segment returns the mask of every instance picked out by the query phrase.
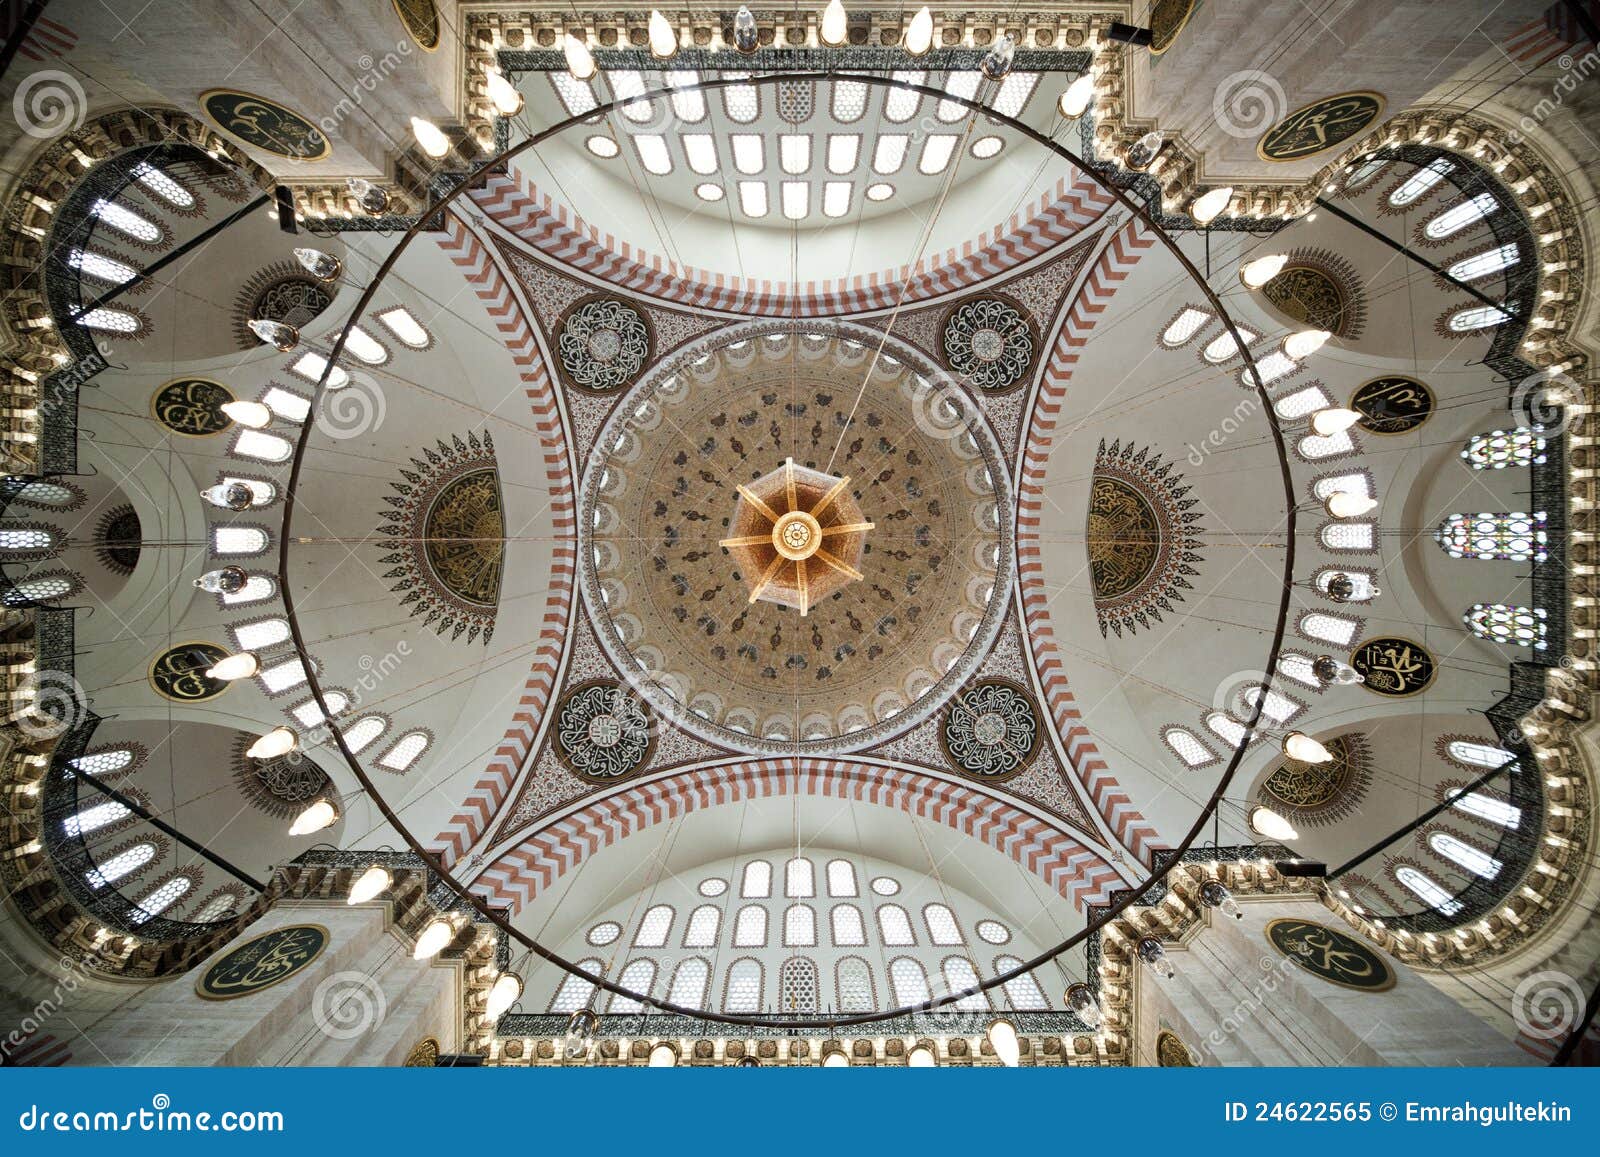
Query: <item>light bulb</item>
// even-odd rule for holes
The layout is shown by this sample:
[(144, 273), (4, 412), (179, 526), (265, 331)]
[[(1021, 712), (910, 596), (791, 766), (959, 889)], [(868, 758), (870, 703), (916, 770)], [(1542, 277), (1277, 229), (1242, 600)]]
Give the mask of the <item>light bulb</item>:
[(221, 412), (240, 425), (256, 429), (266, 428), (271, 422), (273, 414), (269, 407), (257, 401), (237, 400), (222, 404)]
[(302, 836), (311, 834), (331, 826), (340, 818), (340, 811), (334, 802), (324, 797), (314, 801), (297, 816), (289, 830), (290, 836)]
[(1137, 945), (1137, 955), (1160, 979), (1169, 980), (1175, 976), (1175, 968), (1167, 957), (1162, 943), (1153, 937), (1145, 937)]
[(375, 898), (389, 888), (392, 883), (392, 874), (381, 866), (374, 865), (366, 870), (352, 885), (347, 901), (351, 905), (364, 903)]
[(980, 69), (984, 76), (990, 80), (997, 81), (1004, 79), (1012, 70), (1015, 48), (1015, 42), (1008, 34), (1000, 37), (982, 59), (980, 63)]
[(342, 272), (342, 264), (337, 257), (315, 248), (295, 247), (293, 253), (300, 265), (320, 281), (330, 282), (337, 279)]
[(1196, 223), (1202, 226), (1207, 225), (1226, 210), (1231, 201), (1234, 191), (1232, 186), (1225, 186), (1208, 191), (1195, 199), (1189, 206), (1189, 214)]
[(741, 6), (736, 13), (733, 26), (735, 49), (744, 54), (752, 54), (759, 50), (759, 30), (755, 19), (748, 6)]
[(931, 49), (933, 33), (933, 21), (929, 8), (924, 6), (914, 15), (907, 28), (904, 38), (905, 49), (912, 57), (919, 57), (926, 54)]
[(491, 102), (502, 116), (513, 116), (520, 112), (524, 104), (524, 99), (521, 93), (504, 75), (499, 69), (486, 70), (487, 92)]
[(847, 16), (841, 0), (830, 0), (821, 17), (820, 30), (820, 37), (823, 43), (831, 47), (837, 47), (845, 43), (847, 36)]
[(286, 753), (297, 746), (298, 739), (294, 731), (286, 727), (278, 727), (257, 738), (245, 754), (250, 758), (261, 759), (269, 759)]
[(1237, 920), (1243, 920), (1244, 913), (1229, 890), (1219, 880), (1209, 880), (1202, 885), (1199, 892), (1199, 898), (1205, 906), (1216, 909)]
[(254, 501), (253, 491), (242, 482), (221, 483), (204, 489), (200, 492), (202, 498), (211, 505), (234, 511), (240, 511), (250, 508)]
[(1356, 517), (1374, 510), (1378, 505), (1376, 500), (1367, 496), (1350, 492), (1338, 491), (1329, 495), (1325, 504), (1330, 515), (1335, 518), (1347, 518)]
[(229, 682), (255, 675), (261, 666), (255, 653), (246, 651), (227, 656), (207, 670), (206, 675), (212, 679)]
[(1331, 437), (1347, 430), (1358, 422), (1363, 415), (1353, 410), (1335, 407), (1320, 410), (1313, 414), (1310, 423), (1312, 430), (1320, 437)]
[(988, 1027), (987, 1037), (998, 1059), (1007, 1067), (1016, 1067), (1020, 1057), (1020, 1045), (1015, 1027), (1011, 1022), (1002, 1018), (992, 1021)]
[(236, 566), (231, 566), (206, 572), (192, 582), (197, 589), (219, 594), (234, 594), (244, 589), (250, 579), (246, 571)]
[(932, 1049), (925, 1044), (918, 1044), (907, 1053), (907, 1067), (936, 1067), (937, 1061)]
[(672, 1045), (666, 1042), (659, 1042), (649, 1051), (647, 1067), (676, 1067), (678, 1060), (678, 1052)]
[(352, 177), (347, 180), (347, 187), (365, 212), (373, 214), (381, 213), (389, 207), (389, 194), (384, 190), (359, 177)]
[(575, 1011), (570, 1017), (565, 1032), (563, 1050), (564, 1055), (567, 1059), (576, 1060), (586, 1057), (593, 1048), (594, 1038), (599, 1026), (599, 1016), (591, 1009), (585, 1008)]
[(1287, 263), (1288, 257), (1282, 254), (1274, 254), (1254, 259), (1240, 267), (1240, 280), (1247, 288), (1257, 289), (1269, 282), (1280, 273)]
[(442, 158), (449, 153), (451, 147), (448, 137), (436, 124), (414, 115), (411, 119), (411, 126), (416, 140), (426, 155), (436, 159)]
[(490, 1022), (496, 1022), (520, 997), (523, 990), (523, 981), (517, 974), (508, 971), (500, 974), (492, 986), (486, 1000), (484, 1018)]
[(1347, 685), (1364, 683), (1364, 676), (1350, 665), (1325, 654), (1315, 659), (1312, 665), (1313, 674), (1324, 683)]
[(1318, 741), (1302, 732), (1290, 732), (1283, 741), (1283, 752), (1290, 758), (1302, 763), (1321, 764), (1332, 762), (1334, 758), (1327, 748)]
[(677, 53), (679, 45), (677, 35), (668, 19), (656, 9), (652, 9), (648, 20), (648, 33), (649, 45), (652, 56), (658, 59), (669, 59)]
[(1284, 353), (1291, 358), (1299, 360), (1309, 356), (1319, 350), (1331, 336), (1330, 332), (1325, 330), (1306, 330), (1288, 336), (1283, 343)]
[(433, 920), (425, 927), (414, 946), (412, 955), (414, 960), (425, 960), (434, 957), (447, 946), (455, 938), (455, 926), (447, 919), (441, 917)]
[(1299, 839), (1299, 834), (1289, 821), (1271, 809), (1263, 806), (1255, 806), (1248, 815), (1248, 824), (1255, 833), (1267, 839), (1279, 841), (1291, 841)]
[(1078, 982), (1069, 986), (1065, 994), (1067, 1005), (1092, 1029), (1100, 1028), (1104, 1018), (1099, 1002), (1093, 991), (1086, 983)]
[(576, 80), (587, 81), (596, 74), (597, 68), (593, 56), (584, 40), (569, 32), (564, 36), (563, 51), (568, 71)]
[(1083, 115), (1089, 106), (1094, 94), (1094, 77), (1087, 71), (1070, 84), (1058, 100), (1058, 111), (1064, 119), (1075, 119)]
[(269, 319), (252, 319), (247, 323), (249, 329), (265, 344), (273, 346), (281, 352), (290, 352), (298, 345), (300, 335), (296, 328), (278, 321)]
[(833, 1049), (825, 1053), (822, 1062), (822, 1067), (849, 1067), (850, 1062), (846, 1054), (838, 1049)]

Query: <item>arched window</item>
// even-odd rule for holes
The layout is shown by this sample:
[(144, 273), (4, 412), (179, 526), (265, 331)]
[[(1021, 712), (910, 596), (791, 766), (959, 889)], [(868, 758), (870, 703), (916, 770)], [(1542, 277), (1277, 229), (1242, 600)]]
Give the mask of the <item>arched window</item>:
[(81, 584), (76, 578), (62, 575), (55, 575), (25, 579), (8, 586), (3, 593), (3, 603), (12, 606), (22, 606), (56, 601), (74, 594), (81, 588)]
[(1441, 240), (1457, 233), (1494, 212), (1499, 206), (1494, 194), (1481, 193), (1442, 212), (1430, 220), (1424, 227), (1424, 235), (1431, 240)]
[(81, 809), (78, 813), (63, 820), (63, 830), (67, 836), (82, 836), (103, 828), (122, 819), (131, 814), (127, 806), (115, 800), (107, 800)]
[(1369, 552), (1375, 549), (1376, 525), (1372, 521), (1340, 520), (1323, 524), (1319, 530), (1319, 540), (1326, 549), (1335, 552)]
[(816, 1013), (818, 996), (818, 971), (815, 961), (805, 957), (794, 957), (783, 961), (780, 972), (780, 999), (782, 1012), (789, 1014)]
[(213, 552), (218, 555), (249, 555), (263, 553), (269, 544), (268, 534), (263, 530), (253, 527), (218, 526), (213, 529)]
[[(568, 972), (564, 977), (549, 1007), (550, 1013), (571, 1013), (588, 1006), (596, 986)], [(602, 962), (597, 958), (588, 958), (577, 962), (577, 967), (582, 971), (591, 975), (600, 975)]]
[(276, 385), (269, 387), (259, 400), (269, 408), (276, 416), (293, 423), (303, 423), (309, 415), (311, 403), (309, 398)]
[(379, 767), (399, 772), (407, 771), (426, 750), (431, 742), (427, 732), (418, 730), (407, 733), (383, 754), (378, 761)]
[(890, 904), (881, 906), (876, 911), (883, 943), (890, 946), (910, 946), (916, 944), (909, 919), (905, 910), (897, 905)]
[(219, 484), (229, 486), (236, 483), (243, 485), (252, 492), (252, 506), (257, 507), (269, 505), (277, 498), (277, 487), (271, 483), (260, 479), (239, 477), (225, 474), (218, 477)]
[(192, 880), (186, 876), (177, 876), (161, 885), (136, 902), (138, 910), (130, 915), (130, 923), (141, 924), (164, 911), (189, 891), (192, 886)]
[(35, 552), (54, 549), (57, 542), (57, 535), (53, 530), (28, 528), (26, 529), (0, 529), (0, 549), (6, 550)]
[(98, 198), (90, 210), (90, 214), (124, 235), (147, 244), (157, 242), (163, 233), (157, 225), (135, 212), (118, 203)]
[(1280, 418), (1289, 421), (1304, 418), (1314, 412), (1328, 407), (1333, 403), (1322, 387), (1311, 385), (1286, 395), (1274, 402), (1274, 410)]
[[(947, 991), (950, 995), (975, 986), (979, 983), (978, 974), (971, 961), (965, 958), (952, 956), (945, 959), (941, 965)], [(983, 1011), (991, 1008), (986, 992), (976, 992), (963, 997), (955, 1002), (955, 1008), (964, 1011)]]
[[(319, 727), (330, 716), (325, 716), (315, 699), (309, 699), (295, 706), (292, 711), (298, 721), (306, 728)], [(325, 689), (324, 694), (332, 717), (343, 713), (349, 702), (348, 697), (343, 692), (333, 689)]]
[(180, 209), (192, 209), (195, 205), (195, 199), (185, 188), (164, 171), (144, 161), (139, 161), (131, 168), (130, 173), (139, 184), (175, 208)]
[(344, 350), (368, 365), (381, 365), (388, 361), (390, 356), (389, 351), (361, 326), (357, 325), (351, 328), (345, 343)]
[(637, 930), (633, 944), (638, 947), (662, 947), (666, 944), (674, 916), (672, 906), (663, 904), (654, 906), (647, 910)]
[(92, 250), (73, 248), (69, 254), (68, 264), (88, 277), (114, 285), (120, 285), (133, 279), (138, 273), (132, 266)]
[(1348, 430), (1327, 436), (1309, 434), (1301, 438), (1296, 445), (1297, 452), (1308, 460), (1319, 460), (1349, 454), (1355, 451), (1355, 443)]
[(1435, 533), (1436, 542), (1452, 557), (1518, 561), (1543, 561), (1547, 558), (1546, 513), (1505, 512), (1500, 513), (1454, 514), (1445, 519)]
[(304, 684), (308, 679), (302, 659), (294, 657), (265, 668), (259, 672), (259, 677), (269, 693), (278, 694)]
[(862, 917), (858, 907), (848, 904), (834, 905), (831, 911), (832, 939), (835, 946), (863, 946), (866, 942)]
[(853, 866), (848, 860), (834, 859), (827, 864), (827, 878), (829, 895), (833, 897), (856, 897), (858, 893), (856, 874)]
[(378, 318), (379, 322), (404, 344), (418, 350), (427, 348), (432, 340), (428, 332), (405, 307), (394, 307), (379, 313)]
[(290, 637), (290, 629), (286, 619), (275, 618), (253, 623), (249, 623), (231, 628), (237, 650), (251, 651), (263, 649), (284, 641)]
[[(656, 962), (651, 959), (637, 959), (628, 963), (621, 974), (618, 983), (624, 988), (644, 996), (651, 996), (657, 970)], [(643, 1002), (635, 998), (613, 994), (609, 1009), (611, 1013), (638, 1012), (644, 1008)]]
[(1418, 169), (1390, 194), (1388, 202), (1392, 207), (1403, 208), (1417, 201), (1436, 186), (1455, 166), (1453, 162), (1442, 157), (1435, 160), (1425, 168)]
[[(1240, 350), (1232, 334), (1225, 329), (1219, 336), (1211, 340), (1201, 351), (1205, 360), (1214, 364), (1220, 363), (1238, 355)], [(1247, 345), (1255, 341), (1259, 335), (1253, 331), (1241, 326), (1236, 327), (1240, 339)]]
[(144, 867), (154, 858), (156, 849), (153, 844), (146, 842), (134, 846), (114, 856), (86, 873), (86, 879), (91, 886), (98, 889), (124, 878)]
[(1259, 684), (1244, 688), (1241, 695), (1245, 708), (1252, 712), (1258, 702), (1265, 694), (1265, 701), (1262, 707), (1260, 720), (1268, 724), (1283, 724), (1291, 721), (1306, 709), (1305, 705), (1274, 689), (1266, 688)]
[(1356, 602), (1370, 602), (1376, 595), (1377, 589), (1373, 576), (1370, 572), (1335, 566), (1320, 569), (1314, 574), (1313, 581), (1316, 589), (1324, 594), (1328, 593), (1330, 584), (1336, 575), (1344, 575), (1351, 581), (1352, 590), (1347, 599)]
[(272, 463), (279, 463), (287, 460), (293, 454), (293, 446), (287, 439), (260, 431), (246, 428), (240, 430), (232, 446), (232, 452), (237, 455)]
[(1361, 621), (1345, 616), (1319, 612), (1303, 614), (1298, 622), (1299, 631), (1310, 638), (1340, 646), (1349, 646), (1360, 631)]
[(1353, 471), (1348, 473), (1327, 475), (1316, 480), (1312, 486), (1313, 495), (1321, 502), (1325, 502), (1332, 494), (1342, 492), (1369, 498), (1375, 497), (1371, 477), (1366, 471)]
[(760, 1012), (763, 987), (761, 965), (753, 959), (743, 958), (730, 963), (726, 979), (723, 1008), (726, 1013), (751, 1013)]
[(1494, 306), (1481, 306), (1461, 309), (1451, 314), (1448, 320), (1448, 328), (1454, 332), (1469, 332), (1498, 325), (1510, 320), (1510, 314)]
[(114, 748), (92, 752), (70, 760), (68, 766), (102, 778), (128, 768), (134, 761), (134, 752), (128, 748)]
[(785, 876), (785, 895), (790, 898), (809, 898), (815, 894), (813, 865), (809, 859), (797, 857), (788, 861)]
[(1217, 761), (1217, 757), (1189, 730), (1179, 727), (1167, 727), (1162, 733), (1162, 738), (1172, 752), (1187, 766), (1193, 768), (1203, 767)]
[(195, 922), (206, 923), (218, 921), (234, 913), (238, 904), (238, 897), (230, 892), (224, 892), (207, 903), (194, 918)]
[[(1030, 973), (1025, 973), (1003, 984), (1012, 1008), (1019, 1011), (1048, 1010), (1049, 1005), (1035, 977)], [(1015, 956), (1003, 955), (995, 959), (995, 973), (999, 975), (1020, 965), (1022, 961)]]
[(325, 371), (327, 371), (326, 387), (330, 390), (342, 389), (349, 385), (350, 379), (346, 370), (336, 364), (329, 371), (327, 358), (313, 351), (305, 351), (290, 367), (291, 371), (306, 381), (314, 384), (321, 382)]
[(1431, 849), (1443, 857), (1453, 862), (1471, 874), (1484, 878), (1492, 879), (1498, 876), (1503, 866), (1500, 860), (1474, 846), (1446, 833), (1437, 832), (1430, 835), (1428, 842)]
[(352, 753), (358, 753), (380, 737), (387, 728), (387, 721), (380, 716), (370, 715), (357, 720), (342, 732), (346, 743)]
[(736, 919), (734, 947), (764, 947), (767, 939), (767, 914), (765, 909), (758, 905), (746, 905), (739, 910)]
[(1456, 789), (1450, 800), (1455, 808), (1493, 824), (1512, 829), (1520, 827), (1521, 809), (1503, 800), (1477, 792), (1468, 792), (1463, 789)]
[(716, 947), (720, 926), (721, 911), (715, 906), (707, 904), (696, 907), (692, 912), (687, 925), (684, 938), (684, 947), (697, 948)]
[(789, 905), (785, 913), (783, 942), (785, 946), (815, 946), (816, 940), (815, 913), (810, 906), (802, 904)]
[(1520, 259), (1519, 247), (1515, 243), (1496, 246), (1486, 251), (1463, 259), (1452, 264), (1446, 272), (1458, 281), (1466, 282), (1488, 276), (1517, 264)]
[(1204, 719), (1205, 725), (1231, 749), (1236, 748), (1244, 742), (1247, 731), (1243, 723), (1220, 711), (1214, 711), (1207, 714)]
[(931, 941), (935, 945), (944, 946), (961, 945), (964, 941), (953, 913), (948, 906), (938, 903), (931, 903), (924, 906), (923, 913)]
[(1516, 757), (1510, 752), (1494, 745), (1461, 740), (1454, 740), (1447, 743), (1446, 750), (1448, 757), (1466, 765), (1485, 768), (1500, 768)]
[(249, 576), (244, 588), (232, 594), (224, 593), (219, 596), (225, 606), (234, 606), (264, 601), (273, 597), (276, 592), (275, 581), (264, 575), (255, 574)]
[(1447, 916), (1454, 915), (1462, 910), (1463, 904), (1427, 874), (1409, 866), (1401, 866), (1395, 869), (1396, 879), (1406, 888), (1421, 899), (1430, 907)]
[(1460, 455), (1474, 470), (1501, 469), (1516, 466), (1523, 467), (1547, 462), (1547, 443), (1541, 429), (1519, 427), (1509, 430), (1497, 430), (1474, 435)]
[(922, 965), (912, 958), (900, 957), (893, 960), (890, 965), (890, 977), (896, 1005), (901, 1007), (925, 1003), (932, 998), (926, 974)]
[(1348, 168), (1343, 184), (1343, 189), (1347, 194), (1355, 192), (1373, 181), (1390, 163), (1387, 158), (1375, 157)]
[(851, 956), (840, 959), (836, 965), (836, 981), (838, 1006), (843, 1013), (874, 1011), (876, 1005), (870, 968), (866, 961), (859, 957)]
[(769, 863), (760, 860), (747, 863), (743, 875), (741, 889), (741, 898), (766, 898), (770, 896), (771, 878), (771, 867)]
[(14, 500), (27, 504), (36, 506), (61, 509), (70, 509), (85, 500), (85, 496), (75, 487), (59, 483), (35, 480), (27, 482), (17, 492)]
[(1501, 644), (1530, 647), (1537, 650), (1545, 650), (1547, 625), (1545, 610), (1508, 604), (1479, 604), (1472, 605), (1463, 617), (1467, 627), (1475, 636)]
[(1192, 306), (1184, 308), (1162, 333), (1160, 337), (1161, 344), (1169, 348), (1177, 348), (1189, 342), (1195, 335), (1213, 316), (1210, 312)]
[(691, 1008), (704, 1007), (709, 979), (710, 966), (703, 958), (694, 957), (681, 961), (676, 967), (669, 987), (668, 1000), (672, 1003)]

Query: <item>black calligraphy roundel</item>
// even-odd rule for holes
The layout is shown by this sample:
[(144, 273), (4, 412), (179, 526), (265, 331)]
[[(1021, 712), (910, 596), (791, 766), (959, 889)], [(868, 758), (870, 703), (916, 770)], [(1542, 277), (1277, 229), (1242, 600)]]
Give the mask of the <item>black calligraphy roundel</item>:
[(1431, 684), (1436, 671), (1434, 659), (1421, 645), (1401, 637), (1377, 637), (1368, 641), (1352, 652), (1350, 660), (1352, 666), (1363, 676), (1365, 689), (1373, 693), (1390, 697), (1406, 697), (1420, 693)]
[(1340, 986), (1374, 992), (1387, 990), (1396, 983), (1396, 975), (1384, 959), (1359, 940), (1342, 931), (1311, 921), (1295, 918), (1280, 918), (1269, 923), (1264, 933), (1272, 945), (1302, 969)]
[(212, 1000), (228, 1000), (250, 995), (290, 978), (315, 960), (329, 943), (329, 931), (320, 925), (300, 924), (274, 929), (231, 949), (212, 963), (197, 980), (196, 989), (199, 996)]

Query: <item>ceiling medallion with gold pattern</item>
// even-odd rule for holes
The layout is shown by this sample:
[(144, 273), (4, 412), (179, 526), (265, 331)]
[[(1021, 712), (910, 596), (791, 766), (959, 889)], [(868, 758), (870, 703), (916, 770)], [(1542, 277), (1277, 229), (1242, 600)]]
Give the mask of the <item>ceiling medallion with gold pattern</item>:
[(1286, 758), (1262, 782), (1262, 796), (1269, 806), (1296, 823), (1314, 826), (1331, 824), (1352, 813), (1361, 801), (1370, 783), (1370, 748), (1361, 733), (1350, 733), (1322, 741), (1333, 758), (1328, 763), (1312, 764)]
[(1365, 329), (1367, 308), (1362, 279), (1350, 262), (1336, 253), (1322, 248), (1306, 248), (1293, 251), (1285, 268), (1263, 286), (1261, 292), (1279, 311), (1306, 327), (1328, 331), (1335, 339), (1352, 340), (1360, 337)]
[(1199, 0), (1155, 0), (1151, 8), (1148, 24), (1152, 37), (1149, 51), (1152, 56), (1159, 56), (1171, 47), (1190, 19)]
[(1258, 145), (1258, 154), (1264, 161), (1291, 162), (1313, 156), (1338, 146), (1373, 124), (1382, 113), (1385, 103), (1384, 97), (1376, 92), (1358, 91), (1323, 98), (1301, 107), (1282, 119), (1262, 137)]
[(414, 41), (425, 51), (432, 52), (438, 48), (441, 40), (441, 21), (435, 0), (392, 0), (397, 15)]

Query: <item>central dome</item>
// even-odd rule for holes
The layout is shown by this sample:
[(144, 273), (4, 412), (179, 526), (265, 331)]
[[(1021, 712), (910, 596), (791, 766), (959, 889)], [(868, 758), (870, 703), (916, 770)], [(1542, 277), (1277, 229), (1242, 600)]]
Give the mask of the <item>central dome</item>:
[(768, 751), (818, 751), (857, 748), (914, 724), (944, 701), (996, 630), (1010, 555), (1009, 504), (993, 439), (972, 401), (913, 351), (870, 330), (836, 323), (797, 333), (768, 324), (741, 327), (700, 343), (657, 368), (616, 408), (585, 477), (585, 589), (602, 642), (655, 706), (704, 737), (727, 746)]

